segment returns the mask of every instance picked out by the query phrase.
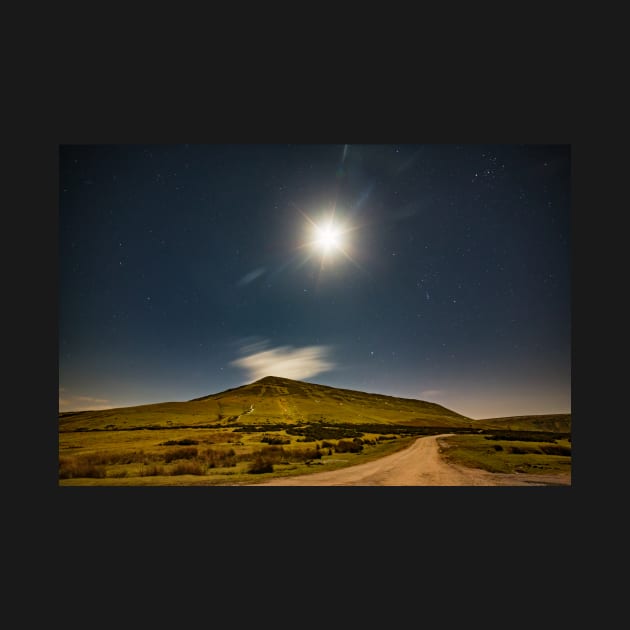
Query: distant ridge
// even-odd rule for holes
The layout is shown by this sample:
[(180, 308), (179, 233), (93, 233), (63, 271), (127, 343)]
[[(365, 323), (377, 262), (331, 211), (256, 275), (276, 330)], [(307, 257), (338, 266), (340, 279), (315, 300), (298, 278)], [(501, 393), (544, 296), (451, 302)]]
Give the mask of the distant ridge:
[(540, 415), (520, 416), (516, 416), (484, 419), (476, 421), (481, 425), (488, 428), (511, 430), (543, 431), (552, 432), (571, 432), (571, 414), (538, 414)]

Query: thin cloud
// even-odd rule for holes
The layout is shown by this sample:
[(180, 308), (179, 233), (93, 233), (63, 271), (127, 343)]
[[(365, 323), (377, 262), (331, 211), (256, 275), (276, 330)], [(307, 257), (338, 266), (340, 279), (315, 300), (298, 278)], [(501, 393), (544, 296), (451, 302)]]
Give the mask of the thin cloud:
[(237, 282), (237, 286), (242, 286), (246, 285), (250, 283), (260, 276), (265, 273), (266, 269), (264, 266), (259, 268), (255, 269), (250, 272), (246, 274)]
[(258, 351), (231, 362), (231, 364), (246, 370), (251, 380), (257, 380), (266, 376), (275, 376), (299, 380), (314, 376), (320, 373), (334, 369), (337, 365), (326, 357), (330, 349), (325, 346), (309, 346), (295, 349), (291, 346), (279, 346), (279, 347)]
[(247, 356), (256, 354), (261, 352), (267, 349), (268, 345), (268, 341), (264, 340), (254, 340), (248, 342), (241, 347), (241, 354), (247, 355)]
[(60, 396), (58, 408), (60, 412), (71, 411), (82, 411), (101, 410), (113, 408), (115, 406), (107, 399), (96, 398), (87, 396)]

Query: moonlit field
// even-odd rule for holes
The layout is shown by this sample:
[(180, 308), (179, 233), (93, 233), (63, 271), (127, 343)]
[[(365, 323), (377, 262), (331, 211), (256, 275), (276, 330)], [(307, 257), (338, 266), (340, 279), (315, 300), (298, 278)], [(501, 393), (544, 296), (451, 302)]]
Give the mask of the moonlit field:
[[(162, 476), (182, 483), (224, 471), (245, 484), (257, 448), (284, 448), (273, 465), (275, 472), (307, 473), (316, 458), (330, 469), (393, 455), (434, 428), (463, 431), (459, 438), (439, 438), (443, 455), (452, 454), (452, 465), (476, 466), (491, 475), (569, 471), (571, 395), (570, 145), (368, 144), (300, 144), (62, 145), (59, 150), (59, 384), (60, 456), (65, 483), (145, 483)], [(363, 451), (338, 456), (339, 440), (362, 440)], [(181, 462), (163, 460), (175, 447), (191, 449)], [(300, 456), (298, 450), (312, 447), (321, 454)], [(462, 435), (475, 429), (486, 431), (478, 439)], [(537, 432), (553, 434), (551, 448)]]

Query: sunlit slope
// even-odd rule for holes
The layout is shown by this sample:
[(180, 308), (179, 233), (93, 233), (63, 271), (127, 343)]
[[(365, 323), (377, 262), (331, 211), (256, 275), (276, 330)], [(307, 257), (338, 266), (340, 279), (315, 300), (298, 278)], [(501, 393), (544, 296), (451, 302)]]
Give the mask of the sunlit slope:
[(60, 414), (60, 426), (62, 430), (151, 427), (219, 425), (320, 422), (401, 424), (417, 426), (467, 427), (475, 422), (440, 405), (428, 402), (336, 388), (276, 377), (266, 377), (250, 384), (187, 402), (171, 402), (101, 411), (79, 412), (72, 414)]
[(518, 416), (475, 420), (475, 426), (486, 428), (491, 428), (517, 431), (539, 431), (569, 433), (571, 432), (571, 414), (547, 414), (545, 415)]

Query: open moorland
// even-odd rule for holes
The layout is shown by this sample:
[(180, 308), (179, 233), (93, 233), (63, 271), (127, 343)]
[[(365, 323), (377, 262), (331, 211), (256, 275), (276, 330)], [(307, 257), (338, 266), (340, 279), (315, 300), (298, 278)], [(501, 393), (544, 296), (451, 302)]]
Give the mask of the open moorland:
[(63, 413), (59, 414), (59, 485), (249, 485), (274, 479), (338, 470), (375, 461), (406, 450), (421, 436), (448, 435), (440, 439), (443, 461), (474, 470), (515, 475), (530, 472), (565, 475), (571, 471), (571, 415), (553, 415), (473, 420), (434, 403), (335, 388), (276, 377), (266, 377), (251, 384), (185, 402), (172, 402), (106, 410)]

